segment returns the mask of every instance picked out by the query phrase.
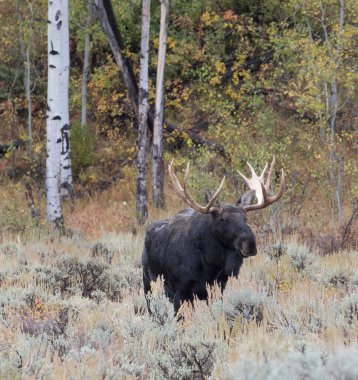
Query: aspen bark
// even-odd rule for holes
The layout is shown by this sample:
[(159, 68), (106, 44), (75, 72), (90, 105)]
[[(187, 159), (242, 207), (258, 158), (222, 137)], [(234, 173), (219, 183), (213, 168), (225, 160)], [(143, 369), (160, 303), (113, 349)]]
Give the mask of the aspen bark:
[(165, 64), (167, 43), (167, 39), (169, 15), (169, 0), (160, 0), (161, 4), (161, 16), (159, 41), (158, 60), (157, 70), (156, 91), (155, 112), (153, 132), (152, 161), (152, 186), (153, 200), (156, 207), (164, 207), (164, 181), (163, 142), (163, 131), (164, 109), (164, 95), (165, 73)]
[(48, 219), (55, 227), (59, 227), (63, 225), (62, 207), (60, 191), (61, 183), (61, 156), (63, 141), (62, 129), (66, 122), (66, 118), (64, 115), (64, 101), (65, 103), (62, 77), (65, 64), (64, 60), (62, 36), (63, 30), (63, 24), (64, 6), (67, 1), (57, 0), (48, 0), (48, 81), (47, 104), (47, 127), (46, 148), (47, 152), (46, 165), (46, 214)]
[(141, 47), (140, 70), (140, 80), (138, 106), (139, 113), (138, 142), (138, 147), (137, 168), (138, 172), (137, 179), (137, 219), (140, 224), (143, 224), (147, 218), (148, 214), (147, 205), (147, 161), (148, 139), (148, 94), (149, 88), (148, 77), (149, 55), (149, 42), (150, 20), (150, 0), (143, 0), (142, 9), (142, 24)]
[(70, 67), (69, 44), (69, 23), (68, 0), (61, 0), (61, 15), (60, 15), (62, 23), (59, 30), (60, 34), (60, 41), (62, 61), (63, 64), (62, 69), (61, 78), (62, 106), (61, 146), (61, 171), (60, 176), (61, 182), (60, 193), (62, 197), (71, 196), (73, 190), (72, 169), (70, 143), (70, 126), (69, 103), (69, 85)]

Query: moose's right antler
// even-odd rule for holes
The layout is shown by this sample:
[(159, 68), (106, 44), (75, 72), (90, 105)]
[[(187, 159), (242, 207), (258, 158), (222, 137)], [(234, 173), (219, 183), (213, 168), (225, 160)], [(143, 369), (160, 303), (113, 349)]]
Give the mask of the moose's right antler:
[(223, 178), (219, 187), (206, 205), (204, 206), (199, 205), (193, 198), (187, 189), (187, 182), (189, 174), (190, 166), (190, 161), (187, 166), (184, 179), (183, 188), (181, 185), (177, 177), (174, 172), (173, 167), (174, 160), (173, 158), (168, 167), (169, 174), (175, 190), (180, 197), (193, 209), (203, 214), (210, 213), (213, 205), (218, 197), (223, 188), (225, 180), (225, 175)]
[(252, 177), (253, 178), (249, 179), (239, 171), (238, 172), (244, 180), (251, 190), (255, 190), (256, 197), (258, 201), (258, 203), (254, 205), (250, 205), (244, 206), (245, 212), (249, 211), (261, 209), (266, 207), (276, 202), (280, 199), (284, 192), (285, 188), (285, 176), (282, 168), (282, 172), (280, 186), (279, 190), (277, 194), (271, 197), (268, 194), (270, 190), (272, 176), (273, 170), (275, 163), (275, 155), (270, 166), (270, 167), (266, 181), (266, 183), (264, 179), (266, 170), (268, 165), (266, 164), (260, 176), (258, 176), (252, 166), (247, 161), (247, 164), (251, 171)]

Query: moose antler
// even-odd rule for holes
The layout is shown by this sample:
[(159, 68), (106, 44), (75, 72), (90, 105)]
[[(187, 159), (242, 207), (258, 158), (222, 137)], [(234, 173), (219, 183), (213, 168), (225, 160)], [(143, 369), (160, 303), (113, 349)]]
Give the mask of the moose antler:
[(184, 180), (183, 187), (181, 185), (177, 177), (174, 172), (173, 167), (174, 160), (173, 158), (168, 167), (169, 174), (175, 190), (180, 197), (193, 209), (199, 212), (204, 214), (209, 213), (212, 211), (211, 209), (223, 188), (225, 180), (225, 175), (223, 178), (219, 187), (206, 205), (204, 206), (199, 205), (193, 198), (187, 189), (187, 182), (189, 175), (190, 166), (190, 162), (188, 162), (185, 174)]
[(258, 201), (258, 203), (254, 205), (250, 205), (244, 206), (245, 211), (249, 211), (261, 209), (266, 207), (276, 202), (280, 199), (284, 192), (285, 188), (285, 176), (282, 168), (282, 172), (280, 186), (279, 190), (277, 194), (271, 197), (268, 194), (270, 190), (272, 176), (273, 170), (275, 163), (275, 155), (270, 166), (270, 167), (266, 181), (266, 183), (264, 179), (268, 164), (266, 164), (260, 176), (258, 176), (252, 166), (247, 161), (247, 165), (249, 166), (252, 176), (250, 180), (238, 170), (239, 174), (244, 180), (251, 190), (255, 190), (256, 197)]

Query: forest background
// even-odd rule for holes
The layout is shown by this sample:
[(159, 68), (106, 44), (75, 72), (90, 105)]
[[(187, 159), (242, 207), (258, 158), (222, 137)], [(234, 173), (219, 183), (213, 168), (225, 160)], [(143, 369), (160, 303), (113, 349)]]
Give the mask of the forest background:
[[(189, 159), (193, 161), (191, 185), (202, 200), (205, 187), (215, 188), (223, 172), (230, 179), (224, 197), (232, 200), (243, 191), (243, 184), (238, 179), (237, 170), (244, 170), (246, 160), (259, 168), (275, 154), (287, 175), (287, 189), (284, 201), (269, 213), (281, 221), (271, 228), (277, 234), (297, 232), (313, 239), (320, 233), (331, 236), (330, 242), (337, 248), (350, 233), (357, 215), (358, 178), (357, 155), (357, 78), (358, 4), (354, 1), (266, 1), (175, 1), (171, 2), (165, 81), (165, 116), (176, 128), (165, 131), (165, 163), (177, 156), (177, 171), (181, 170)], [(100, 231), (136, 229), (135, 193), (136, 187), (137, 123), (120, 74), (93, 7), (86, 1), (72, 1), (70, 5), (70, 44), (71, 74), (70, 89), (72, 161), (75, 190), (74, 198), (66, 207), (68, 226), (94, 235)], [(1, 20), (0, 109), (2, 156), (0, 160), (2, 196), (1, 203), (1, 230), (22, 232), (32, 224), (31, 211), (44, 215), (45, 127), (47, 71), (46, 1), (12, 1), (2, 0), (0, 15)], [(125, 56), (132, 61), (137, 78), (139, 71), (141, 20), (141, 1), (113, 1), (113, 7), (125, 46)], [(159, 3), (153, 2), (150, 37), (149, 100), (154, 103), (160, 10)], [(83, 73), (85, 41), (90, 37), (90, 74), (87, 87), (88, 95), (86, 126), (81, 125), (81, 88)], [(166, 193), (166, 206), (177, 205), (169, 187)], [(30, 98), (26, 98), (26, 67), (30, 70)], [(150, 221), (162, 213), (152, 208), (149, 215)], [(29, 99), (31, 103), (31, 135), (28, 121)]]

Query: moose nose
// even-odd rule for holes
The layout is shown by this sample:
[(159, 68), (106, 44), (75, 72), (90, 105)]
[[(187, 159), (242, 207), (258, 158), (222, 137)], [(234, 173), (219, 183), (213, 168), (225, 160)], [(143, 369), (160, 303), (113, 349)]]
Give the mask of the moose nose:
[(254, 256), (257, 254), (257, 250), (255, 241), (250, 239), (246, 239), (242, 242), (242, 246), (241, 251), (244, 256)]
[(257, 254), (257, 250), (255, 238), (250, 236), (245, 236), (238, 239), (238, 240), (235, 244), (235, 249), (240, 250), (242, 255), (246, 257), (250, 256), (254, 256)]

